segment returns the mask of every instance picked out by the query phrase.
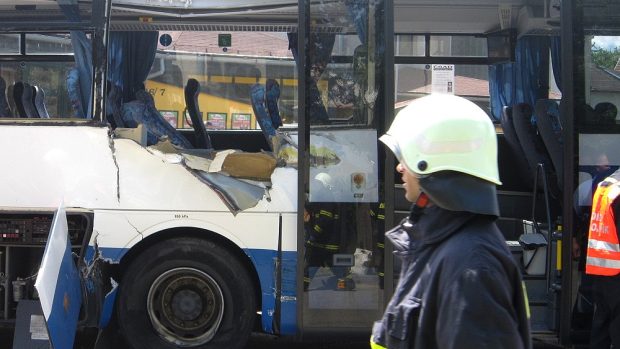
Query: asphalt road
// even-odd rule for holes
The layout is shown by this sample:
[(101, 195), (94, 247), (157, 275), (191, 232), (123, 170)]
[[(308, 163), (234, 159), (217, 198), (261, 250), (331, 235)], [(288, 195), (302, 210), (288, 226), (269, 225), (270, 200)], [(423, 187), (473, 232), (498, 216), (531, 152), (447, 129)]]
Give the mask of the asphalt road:
[(337, 340), (319, 342), (315, 341), (304, 342), (300, 342), (285, 338), (281, 338), (259, 334), (253, 334), (246, 348), (247, 349), (317, 349), (370, 349), (369, 344), (367, 339), (364, 340), (359, 338), (354, 339), (348, 338)]
[[(277, 338), (264, 335), (257, 334), (253, 335), (245, 349), (329, 349), (370, 349), (368, 340), (356, 339), (341, 339), (337, 341), (325, 342), (315, 342), (301, 343), (281, 338)], [(561, 346), (555, 345), (551, 343), (545, 343), (538, 341), (534, 341), (533, 349), (553, 349), (564, 348)]]
[[(293, 348), (298, 349), (369, 349), (368, 341), (360, 339), (340, 339), (339, 341), (323, 342), (301, 342), (290, 339), (260, 334), (253, 334), (250, 339), (245, 349), (289, 349)], [(93, 349), (96, 337), (96, 333), (81, 333), (76, 339), (74, 349)], [(0, 329), (0, 349), (11, 349), (13, 344), (13, 331), (6, 329)], [(114, 344), (114, 349), (124, 349), (125, 345), (119, 342)]]
[[(287, 338), (282, 338), (261, 334), (253, 334), (250, 339), (245, 349), (346, 349), (369, 349), (368, 339), (360, 338), (341, 338), (337, 340), (300, 342)], [(95, 337), (91, 334), (81, 334), (77, 339), (74, 349), (92, 349), (94, 345), (94, 341)], [(0, 349), (12, 349), (12, 344), (13, 332), (5, 329), (0, 329)], [(563, 347), (547, 343), (536, 341), (534, 343), (534, 349), (557, 349)], [(122, 344), (114, 347), (118, 349), (123, 348)]]

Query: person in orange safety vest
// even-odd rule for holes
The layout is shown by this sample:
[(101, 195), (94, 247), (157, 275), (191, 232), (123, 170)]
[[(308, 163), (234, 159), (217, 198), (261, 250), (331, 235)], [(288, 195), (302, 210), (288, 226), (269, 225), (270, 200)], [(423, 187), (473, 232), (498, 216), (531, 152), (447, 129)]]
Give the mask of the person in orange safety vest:
[(594, 302), (594, 310), (590, 340), (590, 348), (596, 349), (601, 348), (620, 348), (620, 246), (618, 232), (620, 220), (620, 200), (616, 200), (620, 194), (620, 169), (599, 184), (594, 194), (590, 221), (585, 270), (586, 274), (592, 275), (593, 281), (592, 287)]

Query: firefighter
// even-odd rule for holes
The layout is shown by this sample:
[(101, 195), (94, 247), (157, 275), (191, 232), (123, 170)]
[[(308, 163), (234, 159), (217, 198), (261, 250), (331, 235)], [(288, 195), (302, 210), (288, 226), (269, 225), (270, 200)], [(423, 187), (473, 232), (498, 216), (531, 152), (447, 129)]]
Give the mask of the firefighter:
[(594, 309), (590, 339), (590, 348), (599, 349), (620, 348), (620, 247), (618, 229), (620, 222), (620, 200), (616, 200), (620, 194), (620, 170), (618, 170), (598, 184), (593, 200), (589, 230), (586, 256), (585, 273), (592, 276), (592, 289), (594, 305)]
[[(304, 210), (305, 234), (305, 248), (304, 289), (307, 291), (314, 276), (320, 267), (328, 267), (336, 277), (335, 289), (350, 290), (354, 289), (354, 283), (350, 272), (350, 268), (334, 266), (333, 261), (334, 255), (341, 252), (341, 208), (339, 204), (335, 202), (318, 202), (314, 203), (306, 203)], [(332, 191), (333, 185), (330, 176), (324, 173), (319, 173), (315, 178), (311, 187), (315, 190)], [(324, 193), (321, 193), (320, 197), (330, 197)]]
[(385, 202), (380, 202), (372, 205), (369, 209), (369, 213), (371, 220), (372, 230), (374, 239), (374, 243), (372, 257), (372, 265), (376, 268), (379, 279), (379, 286), (382, 290), (384, 287), (384, 255), (385, 247), (384, 242), (385, 238), (384, 231), (385, 227), (384, 223), (385, 219)]
[(445, 94), (425, 96), (414, 101), (398, 113), (389, 130), (380, 140), (391, 149), (399, 161), (397, 170), (402, 175), (406, 199), (413, 203), (410, 215), (386, 234), (402, 264), (399, 282), (381, 320), (374, 324), (371, 340), (371, 348), (531, 348), (528, 306), (519, 266), (513, 258), (495, 221), (499, 214), (496, 185), (500, 184), (497, 162), (497, 142), (494, 127), (486, 113), (472, 102), (460, 97)]

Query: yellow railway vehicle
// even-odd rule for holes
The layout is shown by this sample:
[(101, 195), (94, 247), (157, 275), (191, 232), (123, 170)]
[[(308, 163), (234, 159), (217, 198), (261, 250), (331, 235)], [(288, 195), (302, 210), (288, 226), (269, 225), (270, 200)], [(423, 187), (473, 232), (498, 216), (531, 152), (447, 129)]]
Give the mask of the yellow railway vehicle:
[[(205, 93), (200, 93), (198, 99), (199, 105), (205, 125), (210, 129), (256, 129), (256, 119), (253, 112), (251, 104), (233, 100), (218, 96)], [(152, 80), (147, 80), (145, 84), (146, 89), (154, 96), (156, 107), (168, 122), (173, 126), (177, 128), (191, 128), (191, 120), (186, 115), (183, 87), (168, 84)]]

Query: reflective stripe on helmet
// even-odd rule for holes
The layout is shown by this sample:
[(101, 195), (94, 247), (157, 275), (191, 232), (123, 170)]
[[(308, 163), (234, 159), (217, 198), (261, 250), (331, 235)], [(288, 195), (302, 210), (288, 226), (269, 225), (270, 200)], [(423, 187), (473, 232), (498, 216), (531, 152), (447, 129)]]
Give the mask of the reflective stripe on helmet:
[(418, 175), (427, 175), (442, 171), (454, 171), (474, 176), (495, 184), (500, 184), (497, 160), (497, 137), (494, 126), (486, 112), (472, 102), (462, 97), (444, 94), (433, 94), (416, 99), (398, 113), (388, 131), (379, 139), (392, 150), (399, 161), (411, 172)]

